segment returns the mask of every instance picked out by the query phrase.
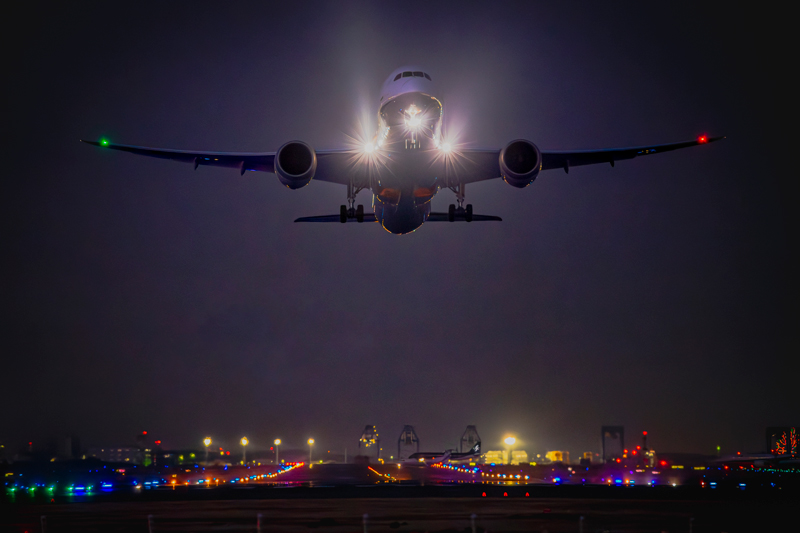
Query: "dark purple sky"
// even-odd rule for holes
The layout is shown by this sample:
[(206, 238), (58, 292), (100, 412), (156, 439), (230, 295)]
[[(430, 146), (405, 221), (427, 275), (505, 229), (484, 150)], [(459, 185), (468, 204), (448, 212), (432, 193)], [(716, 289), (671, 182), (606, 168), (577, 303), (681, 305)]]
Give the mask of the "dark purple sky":
[[(313, 436), (322, 448), (352, 451), (365, 424), (376, 424), (390, 452), (404, 424), (414, 424), (425, 449), (453, 447), (467, 424), (476, 424), (488, 449), (512, 431), (529, 451), (598, 451), (601, 424), (622, 424), (630, 436), (647, 429), (656, 451), (729, 452), (762, 448), (764, 426), (798, 423), (797, 379), (787, 369), (797, 353), (796, 230), (788, 184), (796, 174), (787, 128), (796, 122), (796, 103), (786, 71), (796, 62), (779, 14), (665, 3), (491, 3), (479, 10), (456, 3), (404, 2), (388, 9), (375, 3), (257, 4), (137, 3), (99, 2), (32, 6), (5, 24), (15, 37), (6, 47), (4, 162), (3, 404), (0, 440), (12, 443), (74, 433), (86, 444), (126, 444), (144, 428), (171, 446), (197, 446), (206, 434), (231, 447), (245, 433), (256, 448), (278, 436), (291, 448)], [(498, 180), (470, 186), (467, 197), (478, 213), (501, 215), (500, 224), (428, 224), (411, 236), (391, 236), (375, 225), (297, 225), (295, 217), (335, 213), (345, 198), (344, 187), (317, 182), (290, 192), (271, 174), (199, 168), (79, 145), (78, 138), (184, 149), (272, 152), (289, 139), (303, 139), (318, 148), (341, 148), (364, 120), (372, 129), (380, 85), (391, 70), (408, 63), (422, 64), (440, 88), (448, 124), (474, 146), (498, 148), (521, 136), (546, 149), (610, 147), (687, 140), (703, 133), (728, 135), (714, 145), (608, 165), (544, 172), (528, 189), (516, 190)], [(433, 207), (444, 211), (454, 195), (442, 190)]]

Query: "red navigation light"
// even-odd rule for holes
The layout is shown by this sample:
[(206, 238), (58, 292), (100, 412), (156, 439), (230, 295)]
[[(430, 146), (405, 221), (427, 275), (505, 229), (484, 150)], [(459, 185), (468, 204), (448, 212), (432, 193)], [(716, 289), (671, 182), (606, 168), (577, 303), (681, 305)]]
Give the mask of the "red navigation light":
[(143, 431), (142, 433), (143, 435), (147, 435), (147, 431)]
[(647, 431), (643, 431), (643, 435), (645, 436), (649, 433)]
[(698, 138), (698, 142), (701, 143), (707, 143), (708, 140), (706, 135), (702, 135)]

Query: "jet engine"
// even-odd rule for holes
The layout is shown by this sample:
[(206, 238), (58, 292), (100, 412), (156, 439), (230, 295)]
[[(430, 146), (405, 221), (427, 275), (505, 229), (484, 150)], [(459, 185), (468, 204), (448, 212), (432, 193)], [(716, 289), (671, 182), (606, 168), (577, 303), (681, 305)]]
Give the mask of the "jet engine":
[(317, 168), (317, 160), (316, 153), (310, 145), (301, 141), (291, 141), (280, 147), (275, 156), (274, 161), (275, 172), (282, 184), (291, 189), (298, 189), (307, 185), (313, 178)]
[(541, 153), (538, 147), (530, 141), (520, 139), (511, 142), (500, 152), (499, 161), (502, 176), (505, 182), (514, 187), (523, 188), (531, 184), (536, 178), (541, 168), (542, 162), (542, 158)]

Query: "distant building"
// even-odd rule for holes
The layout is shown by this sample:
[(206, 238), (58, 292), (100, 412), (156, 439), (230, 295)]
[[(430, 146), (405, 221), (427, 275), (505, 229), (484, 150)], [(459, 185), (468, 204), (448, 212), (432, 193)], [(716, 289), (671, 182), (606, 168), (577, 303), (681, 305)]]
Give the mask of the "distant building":
[(528, 463), (529, 460), (527, 452), (523, 450), (513, 450), (511, 456), (511, 464), (523, 464)]
[(483, 454), (483, 461), (485, 464), (527, 464), (529, 461), (529, 457), (526, 451), (522, 450), (513, 450), (511, 453), (511, 461), (509, 462), (509, 452), (506, 450), (497, 450), (493, 451), (488, 451)]
[(545, 456), (548, 461), (555, 463), (562, 463), (569, 464), (570, 460), (569, 451), (548, 451)]
[(486, 464), (506, 464), (507, 460), (507, 451), (503, 450), (499, 450), (497, 451), (488, 451), (483, 454), (484, 462)]
[(104, 462), (110, 462), (121, 463), (126, 462), (134, 464), (142, 464), (144, 460), (144, 454), (140, 448), (136, 447), (108, 447), (106, 448), (93, 448), (88, 450), (87, 456), (96, 458)]

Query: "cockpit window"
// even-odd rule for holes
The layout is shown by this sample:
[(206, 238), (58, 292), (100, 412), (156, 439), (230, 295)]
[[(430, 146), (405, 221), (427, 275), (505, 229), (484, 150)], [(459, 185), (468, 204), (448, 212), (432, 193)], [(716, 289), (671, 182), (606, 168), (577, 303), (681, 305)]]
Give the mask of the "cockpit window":
[(393, 81), (396, 81), (400, 79), (402, 75), (402, 73), (398, 73), (396, 77), (395, 77)]
[(416, 71), (412, 74), (416, 77), (423, 77), (423, 73), (418, 71)]
[(432, 81), (430, 76), (426, 73), (424, 73), (424, 77), (431, 81)]
[(402, 73), (402, 77), (412, 77), (413, 75), (413, 73), (409, 71), (407, 71)]

